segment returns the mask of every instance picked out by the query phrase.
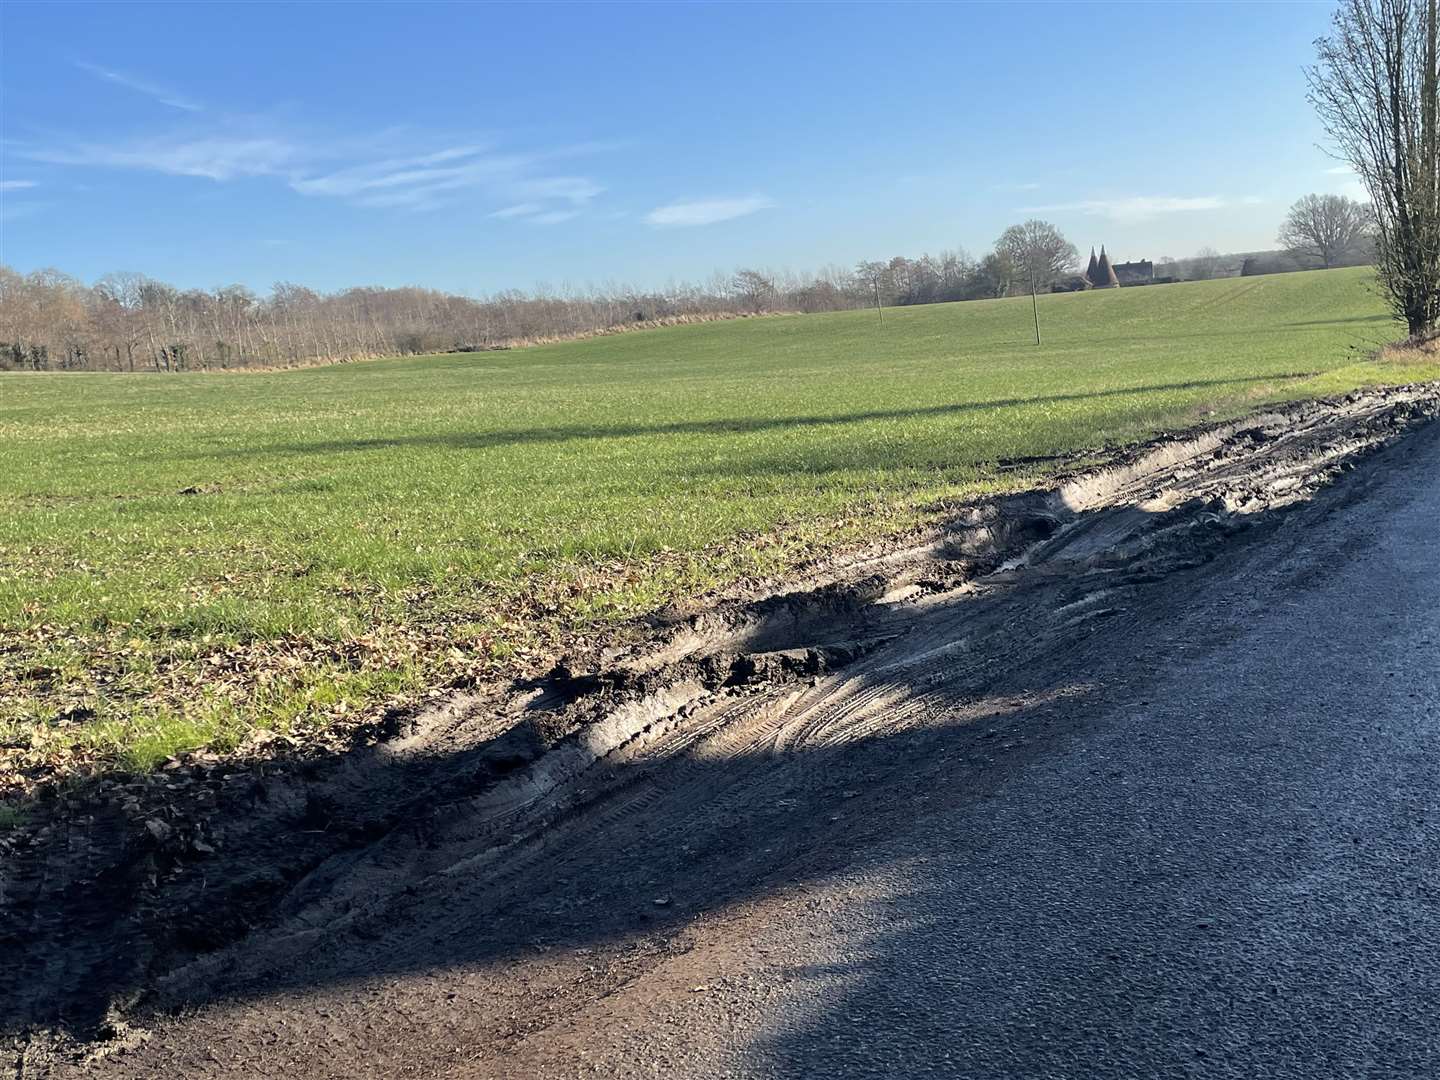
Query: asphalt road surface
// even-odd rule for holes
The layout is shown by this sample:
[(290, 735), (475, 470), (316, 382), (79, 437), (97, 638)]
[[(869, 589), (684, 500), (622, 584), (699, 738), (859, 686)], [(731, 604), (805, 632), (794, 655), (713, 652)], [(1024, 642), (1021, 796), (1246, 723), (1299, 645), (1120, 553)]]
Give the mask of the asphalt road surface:
[(980, 802), (926, 813), (858, 865), (816, 882), (519, 1047), (511, 1062), (514, 1075), (1087, 1077), (1434, 1077), (1440, 1074), (1440, 442), (1430, 430), (1386, 457), (1341, 506), (1303, 518), (1213, 579), (1203, 594), (1177, 599), (1187, 618), (1153, 654), (1157, 662), (1050, 760), (1030, 763)]

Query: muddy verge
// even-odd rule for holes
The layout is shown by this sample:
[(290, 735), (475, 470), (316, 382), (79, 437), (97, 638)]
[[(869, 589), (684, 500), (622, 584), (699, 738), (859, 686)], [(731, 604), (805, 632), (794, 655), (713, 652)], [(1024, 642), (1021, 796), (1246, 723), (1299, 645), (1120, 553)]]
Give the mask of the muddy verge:
[(524, 890), (528, 871), (574, 841), (628, 815), (656, 812), (661, 797), (701, 781), (697, 764), (806, 746), (834, 746), (906, 724), (932, 694), (980, 693), (998, 674), (1060, 647), (1144, 599), (1141, 591), (1266, 531), (1342, 472), (1440, 413), (1440, 388), (1416, 385), (1271, 410), (1234, 422), (1161, 438), (1044, 489), (977, 502), (916, 541), (840, 557), (779, 589), (723, 597), (650, 619), (638, 644), (575, 650), (543, 677), (458, 693), (415, 715), (393, 715), (375, 743), (323, 760), (242, 765), (190, 760), (171, 763), (159, 785), (115, 781), (55, 797), (32, 827), (0, 839), (0, 938), (5, 1034), (32, 1046), (38, 1037), (81, 1057), (126, 1043), (136, 1010), (180, 1004), (221, 971), (229, 978), (382, 923), (389, 906), (424, 882), (464, 879)]

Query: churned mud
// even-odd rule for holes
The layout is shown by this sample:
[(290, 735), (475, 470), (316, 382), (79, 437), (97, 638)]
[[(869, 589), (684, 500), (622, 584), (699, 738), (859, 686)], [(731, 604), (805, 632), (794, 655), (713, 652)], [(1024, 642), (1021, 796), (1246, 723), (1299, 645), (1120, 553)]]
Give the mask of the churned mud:
[[(157, 1036), (154, 1059), (128, 1061), (149, 1036), (194, 1010), (248, 1009), (213, 1021), (227, 1031), (259, 1033), (269, 996), (323, 993), (449, 967), (476, 973), (563, 945), (571, 956), (542, 979), (518, 984), (445, 1027), (446, 1038), (504, 1043), (676, 946), (677, 919), (745, 897), (797, 860), (844, 857), (825, 829), (942, 747), (933, 728), (939, 713), (1010, 751), (1007, 712), (1044, 709), (1079, 685), (1105, 634), (1142, 633), (1148, 607), (1228, 548), (1262, 537), (1341, 473), (1440, 413), (1440, 389), (1421, 385), (1298, 405), (1155, 441), (1049, 488), (975, 503), (918, 542), (842, 557), (769, 594), (726, 597), (686, 613), (654, 616), (638, 643), (563, 656), (547, 677), (460, 693), (414, 716), (397, 716), (378, 742), (329, 759), (290, 764), (181, 766), (171, 771), (172, 808), (138, 823), (107, 797), (74, 804), (3, 853), (0, 989), (5, 1031), (20, 1075), (64, 1070), (79, 1062), (141, 1075), (164, 1066), (191, 1075), (229, 1074), (213, 1055), (203, 1068)], [(331, 1054), (338, 1040), (385, 1073), (381, 1035), (364, 1044), (364, 1002), (286, 1016), (272, 1066), (317, 1075), (344, 1075)], [(607, 964), (575, 967), (574, 956), (610, 948)], [(850, 752), (888, 745), (881, 767)], [(1031, 690), (996, 698), (1023, 671)], [(408, 1062), (434, 1076), (438, 1063)]]

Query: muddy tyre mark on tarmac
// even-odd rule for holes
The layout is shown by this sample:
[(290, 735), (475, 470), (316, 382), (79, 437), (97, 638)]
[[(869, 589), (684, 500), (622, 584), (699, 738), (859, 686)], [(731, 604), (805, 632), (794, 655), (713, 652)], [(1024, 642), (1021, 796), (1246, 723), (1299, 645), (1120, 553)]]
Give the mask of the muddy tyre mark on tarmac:
[[(1294, 406), (1152, 443), (1050, 489), (979, 502), (916, 544), (843, 558), (771, 595), (728, 598), (678, 620), (657, 619), (643, 644), (567, 656), (545, 680), (484, 688), (397, 722), (386, 739), (333, 761), (176, 780), (214, 788), (208, 813), (138, 835), (104, 805), (80, 820), (56, 821), (46, 841), (6, 855), (3, 943), (15, 959), (0, 978), (16, 1060), (24, 1074), (62, 1073), (83, 1060), (117, 1074), (252, 1075), (283, 1067), (302, 1075), (436, 1074), (462, 1058), (471, 1065), (684, 949), (696, 926), (843, 862), (881, 832), (892, 793), (939, 780), (935, 764), (961, 755), (978, 790), (1064, 734), (1115, 642), (1143, 640), (1170, 596), (1215, 557), (1265, 535), (1337, 476), (1440, 412), (1440, 390), (1416, 386)], [(382, 1029), (404, 1015), (410, 1034), (390, 1040)]]

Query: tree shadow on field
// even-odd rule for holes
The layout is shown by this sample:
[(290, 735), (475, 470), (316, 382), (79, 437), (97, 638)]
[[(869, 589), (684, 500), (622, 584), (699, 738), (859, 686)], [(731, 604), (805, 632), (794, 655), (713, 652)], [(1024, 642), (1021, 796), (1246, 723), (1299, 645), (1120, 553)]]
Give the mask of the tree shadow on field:
[(1392, 315), (1383, 314), (1379, 315), (1288, 322), (1279, 325), (1286, 327), (1315, 327), (1380, 322), (1388, 323), (1392, 322), (1401, 325)]
[(663, 421), (651, 423), (578, 424), (479, 432), (439, 432), (225, 448), (192, 453), (190, 459), (264, 455), (309, 455), (406, 447), (478, 450), (519, 445), (666, 435), (720, 435), (747, 434), (796, 428), (841, 426), (882, 420), (939, 417), (1013, 407), (1059, 404), (1160, 393), (1277, 383), (1310, 377), (1313, 371), (1149, 384), (1078, 393), (1017, 397), (825, 415)]

